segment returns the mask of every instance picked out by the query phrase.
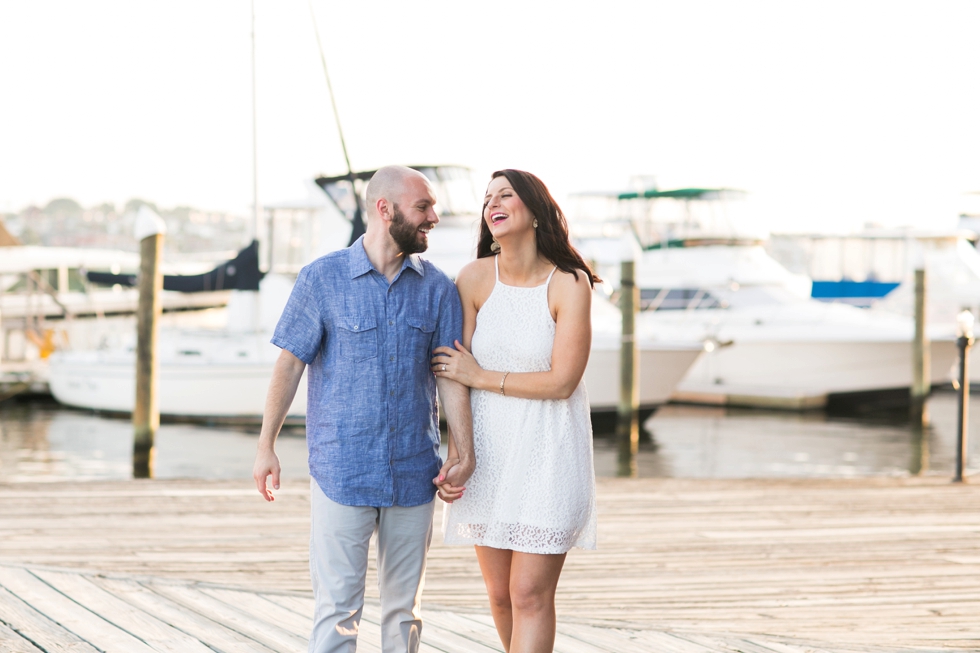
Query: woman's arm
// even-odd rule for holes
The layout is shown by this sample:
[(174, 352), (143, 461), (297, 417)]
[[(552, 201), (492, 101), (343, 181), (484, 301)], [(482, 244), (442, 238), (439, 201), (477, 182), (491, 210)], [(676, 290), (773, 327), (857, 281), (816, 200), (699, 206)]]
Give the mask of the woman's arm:
[[(457, 350), (445, 347), (434, 350), (437, 356), (432, 359), (434, 374), (452, 378), (470, 387), (500, 393), (502, 381), (504, 395), (537, 399), (565, 399), (572, 394), (583, 376), (591, 348), (591, 286), (583, 273), (575, 275), (558, 272), (553, 279), (550, 290), (555, 311), (556, 331), (552, 354), (551, 368), (548, 372), (514, 373), (507, 370), (484, 370), (476, 362), (469, 350), (470, 342), (457, 343)], [(464, 284), (459, 284), (464, 310), (464, 338), (472, 339), (476, 312), (474, 307), (472, 324), (467, 332), (467, 302), (464, 296)], [(444, 363), (447, 371), (441, 370)], [(513, 337), (521, 337), (516, 332)]]

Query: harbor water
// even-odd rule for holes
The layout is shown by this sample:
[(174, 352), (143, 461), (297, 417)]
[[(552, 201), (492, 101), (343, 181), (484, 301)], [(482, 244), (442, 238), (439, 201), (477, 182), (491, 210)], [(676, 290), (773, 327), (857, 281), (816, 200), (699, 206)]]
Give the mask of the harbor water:
[[(640, 477), (713, 478), (842, 478), (864, 476), (952, 475), (955, 458), (957, 397), (951, 392), (938, 392), (930, 400), (931, 427), (920, 433), (893, 415), (870, 419), (836, 419), (819, 412), (797, 413), (676, 405), (663, 406), (645, 425), (651, 441), (641, 445), (636, 462)], [(0, 476), (3, 482), (18, 482), (127, 479), (132, 477), (132, 426), (128, 419), (65, 408), (49, 400), (0, 402)], [(229, 479), (250, 477), (258, 433), (258, 428), (176, 423), (162, 423), (156, 438), (155, 477), (161, 478)], [(302, 427), (285, 428), (276, 445), (285, 478), (298, 478), (307, 475), (305, 431)], [(595, 468), (598, 476), (615, 476), (617, 467), (615, 442), (599, 433), (595, 440)], [(980, 464), (980, 396), (972, 399), (969, 468)]]

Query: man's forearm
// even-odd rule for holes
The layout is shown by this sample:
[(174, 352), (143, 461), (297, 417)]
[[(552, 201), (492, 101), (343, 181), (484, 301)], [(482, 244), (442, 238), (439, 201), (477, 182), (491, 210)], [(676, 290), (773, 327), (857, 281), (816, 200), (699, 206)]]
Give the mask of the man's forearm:
[(449, 379), (437, 378), (437, 387), (446, 411), (446, 416), (450, 437), (460, 461), (475, 466), (475, 456), (473, 448), (471, 407), (469, 393), (469, 388)]
[(267, 395), (258, 446), (272, 449), (281, 429), (293, 400), (304, 371), (306, 367), (300, 361), (291, 355), (281, 355), (275, 364)]

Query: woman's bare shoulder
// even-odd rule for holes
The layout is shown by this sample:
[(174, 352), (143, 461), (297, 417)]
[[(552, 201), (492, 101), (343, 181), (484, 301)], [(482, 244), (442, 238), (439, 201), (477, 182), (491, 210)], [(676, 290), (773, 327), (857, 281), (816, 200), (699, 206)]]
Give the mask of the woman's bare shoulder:
[(587, 273), (580, 269), (576, 269), (574, 273), (556, 270), (552, 282), (552, 286), (562, 294), (577, 297), (591, 296), (593, 290)]
[(472, 295), (478, 295), (487, 294), (492, 287), (495, 279), (494, 257), (486, 257), (472, 261), (462, 268), (456, 278), (456, 284), (461, 294)]

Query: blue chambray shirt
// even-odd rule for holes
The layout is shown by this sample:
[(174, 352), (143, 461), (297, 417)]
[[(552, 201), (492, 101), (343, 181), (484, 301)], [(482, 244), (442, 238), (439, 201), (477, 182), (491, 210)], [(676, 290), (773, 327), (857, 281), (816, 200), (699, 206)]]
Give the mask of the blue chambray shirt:
[(364, 251), (363, 237), (348, 248), (323, 256), (302, 269), (270, 342), (292, 353), (308, 365), (307, 436), (310, 472), (328, 498), (343, 505), (380, 507), (421, 505), (432, 501), (436, 490), (432, 482), (441, 467), (435, 378), (429, 364), (432, 350), (462, 338), (462, 309), (455, 285), (439, 268), (415, 255), (407, 257), (393, 283), (375, 269)]

